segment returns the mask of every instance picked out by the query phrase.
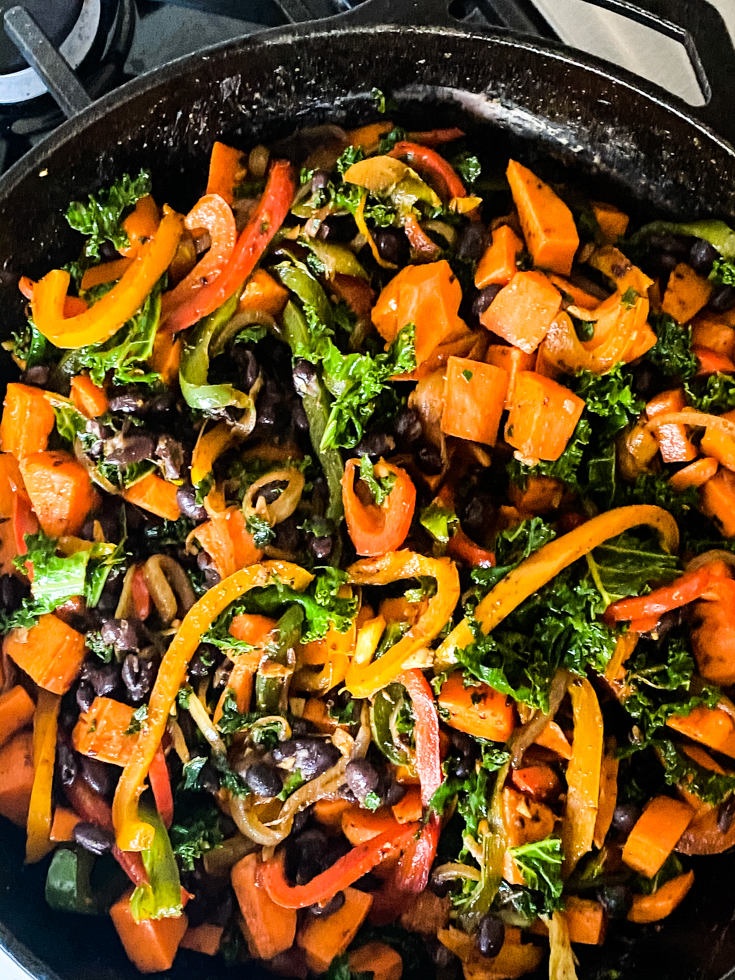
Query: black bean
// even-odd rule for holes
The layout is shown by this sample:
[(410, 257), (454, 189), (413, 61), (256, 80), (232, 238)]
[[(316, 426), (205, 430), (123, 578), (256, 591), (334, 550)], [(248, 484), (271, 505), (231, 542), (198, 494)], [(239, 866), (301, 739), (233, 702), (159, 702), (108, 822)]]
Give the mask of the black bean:
[(698, 272), (703, 275), (708, 276), (712, 269), (714, 263), (720, 256), (718, 250), (709, 242), (705, 239), (700, 239), (695, 240), (690, 249), (689, 254), (689, 264)]
[(95, 699), (95, 693), (91, 684), (83, 680), (78, 686), (76, 693), (76, 701), (80, 711), (86, 713), (90, 708)]
[(474, 772), (476, 767), (474, 760), (464, 757), (457, 761), (454, 772), (457, 777), (461, 779), (465, 779), (470, 776), (472, 772)]
[(391, 780), (380, 795), (384, 805), (389, 806), (393, 806), (400, 802), (406, 795), (408, 788), (406, 785)]
[(80, 767), (83, 778), (89, 786), (103, 797), (109, 797), (114, 790), (119, 772), (113, 765), (85, 756), (80, 756)]
[(622, 884), (609, 884), (597, 890), (597, 898), (602, 905), (608, 917), (612, 919), (625, 919), (629, 911), (632, 904), (632, 894), (630, 888)]
[(85, 849), (96, 855), (101, 855), (111, 850), (114, 844), (114, 837), (112, 833), (94, 824), (90, 823), (80, 822), (73, 828), (73, 837), (76, 842)]
[(202, 678), (212, 672), (222, 661), (222, 656), (218, 648), (212, 644), (206, 643), (201, 643), (198, 648), (189, 664), (189, 675), (196, 678)]
[(308, 823), (314, 807), (310, 806), (300, 811), (294, 817), (292, 825), (292, 834), (300, 834), (305, 828)]
[(396, 436), (404, 445), (409, 446), (419, 440), (423, 434), (423, 430), (419, 414), (414, 409), (408, 408), (396, 415), (394, 422), (394, 428)]
[(424, 444), (419, 449), (417, 455), (417, 462), (420, 469), (428, 475), (438, 475), (443, 470), (443, 463), (439, 449), (429, 444)]
[(311, 179), (311, 187), (313, 191), (326, 189), (330, 180), (330, 175), (327, 170), (319, 169), (314, 172)]
[(364, 436), (358, 444), (355, 451), (358, 456), (363, 456), (380, 457), (385, 455), (395, 449), (395, 438), (387, 433), (376, 432)]
[(21, 378), (24, 384), (46, 388), (49, 382), (50, 368), (45, 365), (36, 365), (26, 370)]
[(103, 642), (108, 645), (113, 645), (115, 649), (122, 652), (138, 650), (142, 637), (138, 622), (130, 619), (108, 619), (103, 622), (100, 630)]
[(249, 788), (260, 797), (267, 798), (276, 797), (282, 790), (283, 784), (280, 772), (265, 763), (257, 763), (248, 767), (245, 776), (245, 781)]
[(122, 663), (122, 678), (131, 698), (134, 703), (141, 703), (152, 689), (156, 671), (156, 665), (150, 660), (145, 660), (130, 652)]
[(299, 520), (294, 514), (292, 516), (277, 524), (275, 528), (276, 535), (274, 541), (274, 546), (284, 551), (293, 553), (299, 550), (301, 543), (301, 533), (298, 526)]
[(729, 831), (735, 817), (735, 795), (731, 794), (719, 805), (717, 816), (717, 826), (721, 833), (725, 834)]
[(187, 902), (186, 909), (187, 920), (189, 928), (196, 928), (209, 920), (209, 915), (212, 903), (209, 896), (197, 889), (195, 883), (190, 883), (185, 886), (190, 893), (193, 891), (195, 897)]
[(221, 578), (214, 565), (212, 558), (204, 551), (197, 554), (197, 565), (200, 570), (204, 572), (204, 582), (207, 588), (211, 588), (220, 582)]
[(298, 884), (306, 883), (329, 866), (330, 840), (323, 831), (317, 828), (313, 828), (297, 835), (291, 834), (288, 839), (287, 848), (287, 856), (289, 863), (289, 868)]
[(452, 880), (444, 880), (436, 881), (431, 878), (429, 886), (432, 892), (440, 898), (446, 897), (452, 889)]
[(389, 227), (376, 229), (373, 236), (380, 257), (385, 261), (401, 267), (407, 264), (410, 260), (410, 246), (404, 230), (398, 228)]
[(628, 803), (629, 804), (622, 803), (617, 805), (613, 813), (612, 826), (615, 831), (621, 835), (626, 836), (630, 833), (641, 814), (641, 809), (634, 804)]
[(241, 344), (236, 344), (232, 351), (232, 356), (237, 366), (239, 379), (243, 389), (249, 392), (257, 381), (260, 369), (255, 355), (253, 351), (247, 347)]
[(365, 759), (359, 759), (349, 762), (345, 771), (345, 781), (360, 802), (365, 800), (367, 796), (377, 790), (379, 783), (379, 773), (371, 763)]
[(490, 243), (491, 235), (480, 221), (468, 221), (458, 234), (456, 245), (456, 253), (458, 258), (463, 261), (474, 262), (479, 260)]
[(317, 376), (315, 367), (307, 360), (303, 358), (300, 358), (295, 361), (292, 371), (292, 377), (294, 388), (298, 394), (302, 396), (310, 394), (315, 394), (317, 390), (316, 383)]
[(677, 256), (667, 252), (655, 252), (647, 259), (646, 266), (653, 275), (661, 276), (665, 276), (672, 272), (679, 262)]
[(314, 536), (310, 536), (309, 544), (309, 548), (314, 557), (319, 561), (323, 561), (329, 558), (332, 553), (334, 545), (333, 537), (330, 535), (318, 537)]
[(352, 215), (329, 215), (321, 224), (317, 233), (317, 239), (339, 242), (348, 242), (352, 240), (358, 232), (357, 226)]
[(172, 390), (166, 389), (160, 392), (147, 402), (147, 411), (152, 414), (161, 414), (169, 411), (175, 406), (176, 397)]
[(654, 251), (665, 252), (673, 255), (682, 260), (688, 257), (689, 250), (691, 246), (691, 238), (683, 236), (671, 235), (651, 235), (648, 240), (649, 248)]
[(122, 387), (111, 389), (109, 400), (109, 410), (113, 412), (127, 414), (143, 414), (147, 407), (147, 402), (142, 393), (138, 390), (131, 387), (129, 388)]
[(18, 609), (21, 605), (24, 599), (30, 596), (30, 590), (28, 586), (13, 575), (6, 575), (0, 576), (0, 603), (5, 611), (9, 613)]
[(123, 465), (128, 465), (152, 458), (155, 446), (155, 442), (152, 435), (142, 432), (137, 432), (131, 435), (118, 434), (105, 442), (105, 458), (107, 462)]
[(299, 398), (295, 398), (291, 403), (291, 419), (293, 424), (296, 429), (302, 432), (308, 431), (309, 427), (309, 423), (304, 406)]
[(100, 249), (100, 257), (105, 262), (113, 260), (120, 257), (120, 254), (110, 241), (101, 242)]
[(161, 463), (164, 477), (171, 481), (179, 479), (183, 470), (185, 457), (183, 445), (179, 440), (168, 434), (163, 434), (158, 437), (154, 453), (154, 458)]
[(333, 897), (323, 904), (318, 903), (308, 907), (307, 910), (310, 915), (317, 917), (326, 918), (338, 911), (345, 903), (345, 895), (343, 891), (339, 891)]
[(660, 385), (660, 379), (656, 372), (644, 364), (639, 364), (633, 368), (633, 375), (632, 386), (634, 393), (644, 398), (650, 398), (656, 393), (657, 389)]
[(288, 485), (288, 481), (279, 480), (268, 484), (264, 484), (261, 489), (259, 489), (254, 498), (255, 503), (258, 499), (262, 499), (266, 505), (274, 503), (281, 495)]
[(225, 892), (210, 915), (210, 921), (215, 925), (226, 926), (232, 916), (234, 902), (232, 896), (229, 892)]
[(60, 740), (57, 744), (57, 769), (62, 785), (67, 786), (71, 785), (77, 776), (78, 772), (78, 757), (66, 742)]
[(109, 615), (113, 614), (118, 604), (125, 573), (125, 567), (113, 568), (109, 573), (96, 608), (98, 613), (103, 616)]
[(317, 738), (302, 737), (282, 742), (274, 748), (272, 754), (275, 761), (280, 763), (290, 759), (294, 759), (294, 769), (299, 770), (305, 780), (309, 781), (321, 775), (337, 763), (340, 757), (339, 750), (330, 742)]
[(480, 291), (472, 302), (471, 311), (472, 315), (479, 320), (482, 315), (489, 307), (499, 292), (502, 287), (497, 284), (493, 284), (486, 287)]
[(183, 515), (197, 522), (206, 521), (207, 515), (205, 507), (196, 501), (196, 490), (192, 485), (187, 484), (178, 488), (176, 495), (176, 500)]
[(727, 285), (723, 285), (715, 290), (709, 301), (709, 306), (718, 312), (725, 312), (735, 307), (735, 287)]
[(505, 936), (505, 927), (502, 921), (496, 917), (488, 914), (481, 919), (476, 936), (476, 944), (481, 955), (488, 958), (492, 958), (498, 955), (503, 944)]
[(487, 494), (477, 492), (468, 502), (465, 509), (462, 522), (465, 529), (470, 536), (479, 535), (486, 532), (494, 516), (494, 508), (491, 497)]
[(85, 663), (81, 677), (91, 685), (95, 694), (100, 697), (108, 695), (117, 687), (120, 680), (119, 666), (115, 663), (106, 664), (91, 660)]

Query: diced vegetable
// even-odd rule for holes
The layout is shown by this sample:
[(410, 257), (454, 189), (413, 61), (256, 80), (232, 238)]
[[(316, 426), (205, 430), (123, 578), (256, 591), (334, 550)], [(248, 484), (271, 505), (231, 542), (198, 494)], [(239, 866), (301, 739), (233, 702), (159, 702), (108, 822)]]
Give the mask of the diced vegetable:
[(692, 352), (698, 362), (698, 366), (696, 376), (701, 377), (721, 373), (732, 374), (735, 370), (735, 362), (728, 356), (716, 352), (705, 347), (697, 346), (692, 345)]
[(349, 952), (348, 962), (351, 973), (372, 972), (374, 980), (400, 980), (403, 969), (403, 962), (399, 953), (393, 948), (385, 943), (374, 941)]
[(492, 242), (485, 251), (478, 264), (475, 276), (475, 286), (480, 290), (491, 284), (506, 285), (518, 271), (516, 259), (524, 248), (523, 243), (508, 225), (502, 225), (493, 232)]
[(704, 705), (698, 705), (687, 716), (673, 715), (666, 721), (668, 726), (694, 740), (710, 747), (728, 753), (728, 743), (732, 736), (735, 729), (735, 725), (729, 713), (722, 708), (710, 708)]
[(141, 973), (155, 973), (169, 970), (173, 963), (180, 944), (188, 928), (187, 914), (183, 913), (178, 917), (169, 917), (157, 919), (145, 919), (136, 923), (131, 911), (130, 902), (132, 894), (131, 889), (110, 909), (111, 917), (128, 957)]
[(215, 140), (211, 152), (206, 194), (218, 194), (227, 204), (232, 205), (235, 200), (235, 189), (245, 178), (247, 174), (247, 157), (242, 151)]
[(509, 378), (506, 371), (493, 365), (458, 357), (449, 357), (447, 368), (441, 429), (445, 434), (493, 446), (496, 442), (502, 414), (504, 409)]
[(550, 720), (546, 727), (536, 739), (536, 743), (555, 752), (563, 759), (570, 760), (572, 756), (572, 748), (558, 724)]
[(0, 749), (0, 815), (7, 818), (20, 827), (26, 826), (35, 774), (33, 759), (33, 737), (30, 729), (25, 729), (18, 733)]
[(224, 926), (208, 923), (204, 923), (196, 927), (189, 926), (180, 944), (180, 948), (192, 950), (210, 956), (215, 956), (219, 951), (224, 930)]
[(9, 383), (7, 388), (0, 425), (0, 446), (3, 453), (10, 453), (18, 460), (35, 453), (43, 452), (47, 447), (49, 437), (55, 426), (55, 413), (43, 391), (35, 387), (17, 383)]
[(605, 243), (615, 245), (620, 238), (624, 237), (630, 220), (628, 215), (612, 204), (592, 201), (591, 207), (602, 236)]
[(71, 379), (71, 399), (80, 412), (90, 418), (96, 418), (104, 414), (108, 409), (108, 399), (103, 389), (94, 384), (88, 375), (79, 375)]
[(74, 747), (79, 753), (98, 759), (103, 762), (123, 766), (128, 762), (137, 738), (137, 732), (127, 733), (133, 719), (134, 709), (130, 706), (108, 697), (96, 697), (88, 711), (81, 714), (72, 734)]
[(516, 716), (514, 704), (509, 697), (494, 690), (486, 684), (465, 683), (465, 677), (461, 671), (453, 671), (442, 686), (438, 699), (439, 708), (450, 715), (447, 724), (473, 736), (501, 742), (506, 741), (516, 726)]
[(708, 303), (713, 291), (713, 285), (708, 279), (698, 274), (688, 264), (680, 263), (671, 273), (662, 303), (662, 311), (671, 316), (680, 324), (687, 324)]
[(417, 366), (423, 363), (437, 347), (467, 333), (469, 329), (457, 313), (462, 297), (461, 287), (446, 259), (431, 263), (404, 267), (383, 289), (372, 311), (372, 322), (388, 345), (394, 341), (402, 328), (411, 323), (415, 325), (415, 348)]
[(5, 744), (16, 733), (30, 723), (33, 717), (35, 707), (34, 703), (24, 688), (19, 684), (0, 695), (0, 746)]
[(176, 521), (182, 515), (176, 497), (178, 487), (151, 472), (141, 480), (129, 487), (124, 494), (126, 500), (158, 516), (171, 521)]
[(512, 482), (509, 487), (509, 497), (521, 515), (528, 514), (536, 516), (547, 514), (555, 510), (560, 506), (564, 493), (564, 485), (562, 481), (552, 477), (531, 475), (527, 478), (526, 487), (522, 488)]
[(719, 526), (724, 536), (728, 538), (735, 537), (735, 474), (728, 469), (720, 469), (713, 477), (705, 482), (700, 490), (701, 510)]
[(237, 309), (238, 313), (253, 310), (263, 311), (273, 316), (279, 316), (283, 311), (289, 296), (288, 290), (263, 269), (256, 269), (248, 281), (240, 297)]
[(422, 814), (421, 792), (419, 787), (410, 787), (403, 798), (398, 803), (391, 807), (394, 818), (400, 823), (407, 823), (421, 820)]
[(354, 805), (345, 800), (334, 800), (320, 799), (314, 805), (314, 817), (317, 822), (325, 826), (341, 829), (343, 814)]
[[(708, 425), (701, 440), (700, 447), (703, 454), (715, 459), (730, 470), (735, 470), (735, 438), (719, 429)], [(722, 417), (731, 422), (735, 422), (735, 411), (725, 413)]]
[[(688, 438), (685, 425), (675, 423), (670, 425), (662, 425), (655, 432), (662, 458), (666, 463), (677, 462), (688, 462), (696, 458), (697, 450)], [(683, 411), (686, 406), (686, 398), (682, 388), (664, 391), (649, 401), (646, 407), (646, 413), (649, 420), (659, 415)]]
[(357, 805), (353, 805), (349, 810), (345, 810), (341, 819), (341, 828), (343, 833), (352, 844), (356, 846), (363, 844), (383, 834), (398, 834), (401, 830), (400, 824), (406, 821), (398, 821), (393, 812), (385, 807), (373, 812)]
[(73, 456), (65, 452), (37, 452), (22, 458), (20, 468), (31, 504), (44, 532), (51, 537), (58, 538), (65, 535), (76, 535), (80, 532), (89, 513), (99, 506), (100, 496), (94, 489), (87, 471)]
[(223, 579), (240, 569), (256, 563), (262, 558), (263, 551), (256, 547), (252, 536), (247, 529), (246, 520), (239, 507), (235, 506), (216, 514), (207, 522), (196, 529), (196, 538), (212, 559), (215, 568)]
[(690, 870), (666, 882), (650, 895), (634, 895), (631, 907), (627, 915), (628, 921), (642, 924), (656, 922), (668, 916), (684, 899), (694, 883), (694, 872)]
[(6, 520), (12, 517), (13, 511), (13, 502), (16, 492), (24, 492), (23, 480), (17, 459), (11, 453), (1, 452), (0, 457), (0, 518)]
[(527, 459), (557, 460), (566, 447), (580, 418), (585, 405), (584, 401), (568, 389), (554, 381), (531, 371), (520, 371), (516, 375), (515, 403), (509, 413), (505, 428), (505, 440)]
[[(57, 848), (48, 870), (45, 889), (45, 900), (54, 911), (91, 915), (102, 915), (107, 913), (129, 883), (121, 868), (108, 858), (100, 862), (102, 868), (95, 868), (96, 856), (79, 846)], [(93, 872), (95, 879), (93, 888), (92, 878)]]
[(719, 466), (718, 461), (708, 456), (697, 460), (673, 474), (669, 479), (669, 485), (679, 494), (690, 487), (700, 487), (715, 475)]
[(604, 909), (599, 902), (574, 895), (565, 896), (565, 907), (562, 913), (566, 922), (571, 942), (589, 945), (601, 945), (605, 939), (607, 920)]
[(651, 879), (660, 869), (695, 815), (691, 807), (682, 801), (663, 796), (656, 796), (648, 802), (625, 843), (622, 854), (623, 861), (634, 870)]
[(714, 601), (702, 601), (697, 603), (694, 609), (694, 627), (692, 631), (692, 645), (699, 672), (704, 680), (722, 686), (729, 686), (735, 683), (735, 611), (731, 602), (725, 599)]
[(297, 935), (297, 944), (305, 952), (308, 966), (315, 974), (326, 972), (334, 958), (343, 954), (351, 943), (368, 914), (372, 901), (371, 895), (349, 887), (344, 890), (345, 901), (341, 908), (328, 917), (309, 918), (305, 920)]
[(692, 322), (692, 347), (704, 348), (722, 356), (732, 358), (735, 354), (735, 328), (720, 316), (703, 310)]
[(543, 764), (525, 766), (511, 771), (511, 783), (521, 792), (541, 802), (554, 802), (558, 797), (562, 787), (558, 776), (551, 766)]
[(482, 324), (512, 345), (530, 354), (534, 352), (545, 337), (560, 309), (562, 300), (560, 293), (543, 273), (535, 271), (517, 272), (510, 281), (498, 294), (480, 318)]
[(570, 274), (574, 256), (579, 245), (579, 238), (571, 211), (550, 187), (517, 161), (510, 160), (506, 173), (515, 204), (517, 208), (526, 243), (536, 265), (564, 275)]
[(269, 959), (290, 948), (293, 944), (296, 935), (297, 917), (295, 910), (283, 908), (275, 903), (264, 888), (258, 886), (256, 880), (258, 857), (255, 853), (244, 856), (232, 869), (232, 883), (247, 930), (243, 930), (252, 956)]
[(504, 370), (508, 376), (508, 386), (505, 399), (505, 408), (510, 409), (514, 405), (516, 375), (521, 371), (531, 371), (535, 369), (536, 355), (527, 353), (516, 347), (492, 344), (488, 347), (485, 359), (488, 363)]
[(556, 823), (554, 812), (549, 807), (526, 796), (510, 786), (506, 786), (502, 792), (503, 821), (509, 847), (516, 847), (544, 840), (553, 833)]
[(85, 654), (85, 637), (53, 614), (44, 614), (39, 618), (38, 623), (27, 630), (15, 629), (4, 640), (3, 651), (41, 687), (55, 694), (65, 694), (78, 676)]

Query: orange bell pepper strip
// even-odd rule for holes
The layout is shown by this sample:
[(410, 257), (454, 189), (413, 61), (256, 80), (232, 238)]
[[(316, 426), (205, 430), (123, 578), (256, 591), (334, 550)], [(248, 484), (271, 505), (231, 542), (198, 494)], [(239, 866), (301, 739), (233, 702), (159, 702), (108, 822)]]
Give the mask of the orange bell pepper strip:
[(219, 194), (208, 194), (201, 198), (184, 219), (184, 225), (190, 231), (205, 229), (210, 233), (211, 246), (200, 260), (182, 281), (162, 297), (162, 308), (166, 315), (184, 303), (189, 301), (204, 287), (215, 280), (222, 272), (231, 258), (237, 239), (237, 233), (234, 216), (231, 208)]
[(416, 822), (398, 826), (400, 831), (389, 830), (355, 847), (326, 870), (304, 885), (291, 885), (286, 877), (283, 849), (271, 860), (263, 863), (258, 867), (257, 882), (266, 891), (273, 902), (284, 908), (298, 909), (329, 900), (338, 892), (352, 884), (394, 852), (407, 846), (420, 827)]
[[(658, 531), (664, 546), (671, 554), (678, 550), (679, 534), (676, 522), (668, 512), (659, 507), (651, 505), (633, 505), (614, 509), (596, 516), (568, 533), (541, 548), (500, 581), (477, 606), (475, 615), (484, 633), (489, 633), (519, 605), (575, 561), (606, 541), (633, 527), (647, 525)], [(440, 670), (456, 662), (454, 652), (473, 643), (473, 635), (466, 618), (453, 630), (436, 651), (435, 666)]]
[(154, 236), (140, 250), (132, 264), (113, 288), (89, 309), (72, 317), (64, 317), (64, 305), (70, 278), (69, 273), (58, 269), (51, 271), (36, 284), (33, 292), (32, 309), (34, 323), (38, 330), (57, 347), (71, 349), (105, 342), (137, 312), (174, 257), (182, 233), (182, 218), (175, 211), (168, 210)]
[(34, 721), (33, 751), (35, 773), (29, 808), (27, 824), (26, 863), (37, 863), (55, 846), (50, 839), (52, 820), (52, 792), (57, 733), (57, 724), (61, 697), (40, 688)]
[(660, 588), (645, 596), (621, 600), (608, 607), (602, 619), (610, 625), (623, 621), (630, 621), (632, 630), (639, 633), (647, 632), (655, 627), (664, 613), (689, 604), (709, 593), (715, 598), (735, 597), (735, 584), (729, 575), (726, 567), (723, 562), (713, 562), (686, 573), (668, 585)]
[[(81, 297), (67, 296), (64, 305), (64, 317), (72, 317), (83, 312), (88, 308), (87, 304)], [(34, 290), (36, 283), (28, 277), (24, 276), (20, 278), (18, 286), (21, 293), (27, 300), (32, 301)]]
[(466, 196), (467, 192), (460, 178), (452, 166), (439, 154), (428, 146), (402, 141), (397, 143), (388, 155), (406, 162), (416, 170), (423, 177), (428, 177), (429, 181), (442, 199), (446, 202), (453, 198)]
[(596, 694), (587, 679), (571, 678), (568, 688), (572, 704), (574, 731), (572, 755), (567, 771), (567, 798), (561, 834), (564, 854), (563, 874), (566, 878), (572, 872), (583, 855), (592, 849), (598, 810), (603, 749), (603, 720)]
[(372, 504), (364, 505), (356, 493), (354, 487), (355, 472), (359, 467), (359, 461), (354, 458), (347, 461), (342, 482), (342, 495), (348, 532), (358, 554), (371, 557), (397, 550), (403, 543), (409, 531), (416, 505), (416, 488), (405, 470), (381, 460), (375, 466), (374, 473), (379, 480), (389, 476), (395, 477), (395, 482), (382, 505)]
[(172, 333), (179, 332), (220, 307), (245, 282), (288, 214), (296, 187), (295, 169), (287, 161), (279, 160), (272, 164), (266, 186), (260, 201), (247, 224), (239, 236), (229, 260), (215, 280), (204, 286), (174, 311), (167, 320), (166, 329)]
[(188, 664), (199, 644), (202, 636), (219, 614), (234, 601), (252, 588), (266, 586), (276, 579), (302, 591), (314, 576), (294, 564), (278, 561), (268, 561), (239, 570), (213, 587), (189, 610), (162, 661), (149, 702), (146, 724), (140, 733), (129, 762), (125, 767), (118, 783), (113, 804), (113, 819), (119, 848), (124, 851), (138, 851), (150, 848), (154, 834), (154, 828), (142, 820), (138, 811), (138, 800), (155, 754), (161, 741), (171, 709), (185, 677)]
[(436, 580), (437, 591), (418, 620), (398, 642), (374, 663), (356, 663), (353, 657), (345, 679), (345, 687), (356, 698), (369, 697), (396, 679), (406, 659), (437, 636), (451, 616), (458, 600), (460, 591), (459, 576), (455, 564), (447, 559), (431, 558), (409, 551), (400, 551), (387, 554), (372, 560), (358, 561), (347, 569), (350, 583), (360, 585), (385, 585), (402, 579), (423, 576)]

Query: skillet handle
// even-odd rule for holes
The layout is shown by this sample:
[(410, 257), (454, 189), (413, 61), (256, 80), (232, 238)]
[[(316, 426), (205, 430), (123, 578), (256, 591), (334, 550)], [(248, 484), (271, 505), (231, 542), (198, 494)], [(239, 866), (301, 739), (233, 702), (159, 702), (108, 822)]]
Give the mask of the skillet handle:
[(336, 15), (334, 7), (330, 0), (275, 0), (276, 4), (291, 23), (298, 23), (329, 18), (335, 25), (404, 24), (428, 26), (459, 26), (460, 22), (449, 13), (450, 0), (365, 0), (357, 6)]
[(91, 105), (92, 100), (62, 55), (51, 43), (35, 21), (21, 4), (6, 10), (4, 17), (4, 26), (6, 32), (27, 61), (42, 78), (48, 90), (68, 119)]
[(732, 110), (732, 86), (735, 79), (735, 49), (728, 27), (719, 11), (707, 0), (620, 0), (586, 0), (589, 4), (618, 13), (682, 44), (688, 55), (705, 100), (705, 105), (693, 107), (682, 100), (677, 100), (686, 111), (698, 118), (735, 146), (735, 115)]

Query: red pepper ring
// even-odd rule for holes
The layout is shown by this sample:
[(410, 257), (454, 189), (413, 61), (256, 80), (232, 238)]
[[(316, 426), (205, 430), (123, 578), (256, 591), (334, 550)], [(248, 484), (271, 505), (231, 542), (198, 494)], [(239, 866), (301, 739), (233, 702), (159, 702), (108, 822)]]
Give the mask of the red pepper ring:
[(355, 847), (329, 868), (304, 885), (291, 885), (285, 875), (285, 855), (282, 848), (271, 861), (261, 863), (258, 868), (257, 883), (265, 889), (272, 901), (284, 908), (298, 909), (329, 900), (338, 892), (352, 884), (398, 849), (406, 848), (420, 828), (420, 824), (414, 822), (402, 826), (400, 832), (387, 831)]
[(452, 166), (439, 154), (429, 147), (414, 143), (402, 141), (397, 143), (388, 155), (403, 160), (411, 165), (423, 177), (428, 177), (429, 181), (442, 199), (447, 203), (453, 198), (467, 196), (466, 190), (460, 178)]
[(362, 503), (355, 490), (355, 472), (359, 466), (359, 461), (354, 458), (347, 461), (342, 482), (342, 495), (348, 532), (358, 555), (373, 557), (397, 550), (404, 542), (409, 532), (416, 505), (416, 489), (409, 475), (402, 469), (381, 459), (375, 466), (375, 474), (379, 479), (391, 475), (395, 477), (395, 482), (382, 506)]
[(609, 606), (602, 618), (609, 626), (622, 621), (630, 621), (632, 627), (638, 632), (653, 629), (664, 613), (686, 605), (702, 597), (711, 590), (717, 590), (731, 580), (724, 562), (715, 562), (685, 573), (673, 582), (654, 591), (648, 595), (621, 600)]

